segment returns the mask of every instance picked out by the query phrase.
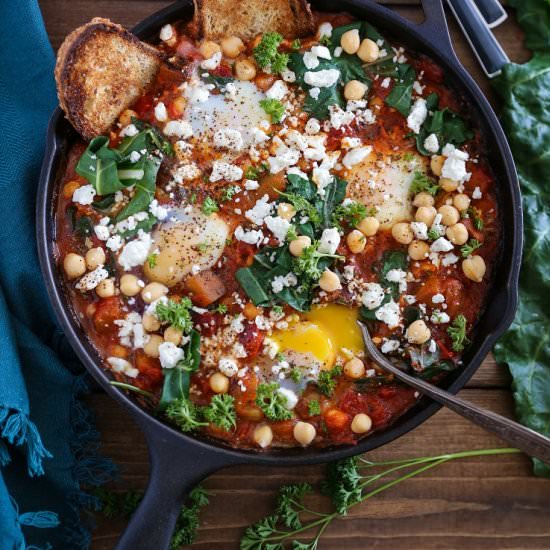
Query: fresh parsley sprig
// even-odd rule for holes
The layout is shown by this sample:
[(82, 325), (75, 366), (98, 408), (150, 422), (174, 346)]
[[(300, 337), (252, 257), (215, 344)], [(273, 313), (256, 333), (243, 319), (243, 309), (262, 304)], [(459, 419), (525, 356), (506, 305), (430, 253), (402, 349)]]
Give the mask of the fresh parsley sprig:
[(431, 178), (427, 176), (423, 173), (419, 171), (415, 171), (414, 178), (410, 186), (410, 193), (413, 195), (423, 192), (429, 193), (430, 195), (434, 196), (439, 192), (440, 186)]
[(155, 312), (157, 317), (161, 323), (167, 323), (185, 333), (189, 332), (192, 328), (192, 320), (191, 315), (192, 301), (187, 297), (182, 297), (179, 302), (173, 300), (169, 300), (165, 303), (160, 302), (156, 305)]
[(452, 341), (452, 347), (453, 351), (458, 352), (462, 351), (469, 343), (469, 341), (466, 335), (467, 329), (467, 321), (464, 315), (460, 314), (455, 317), (450, 327), (448, 327), (447, 332)]
[(259, 104), (266, 113), (266, 114), (270, 115), (272, 123), (277, 123), (281, 121), (285, 110), (285, 105), (280, 101), (274, 98), (269, 98), (267, 99), (260, 100)]
[(342, 367), (338, 366), (334, 366), (331, 370), (324, 370), (320, 371), (317, 382), (317, 385), (322, 393), (328, 397), (332, 395), (337, 384), (337, 377), (342, 374)]
[(234, 404), (234, 398), (228, 394), (218, 394), (213, 396), (209, 405), (202, 409), (202, 413), (205, 419), (211, 423), (226, 431), (234, 430), (237, 422)]
[(256, 62), (260, 68), (267, 69), (274, 74), (278, 74), (286, 69), (289, 61), (289, 55), (278, 51), (279, 46), (283, 40), (283, 36), (275, 32), (264, 33), (259, 44), (254, 48), (253, 53)]
[(470, 239), (467, 243), (462, 246), (460, 250), (463, 257), (467, 257), (469, 256), (483, 245), (476, 239)]
[(268, 419), (277, 421), (290, 419), (294, 415), (286, 407), (286, 397), (278, 391), (280, 387), (278, 383), (274, 382), (272, 383), (263, 383), (258, 385), (256, 397), (256, 403), (264, 413)]
[(208, 423), (201, 421), (201, 413), (200, 408), (195, 405), (189, 398), (181, 397), (173, 401), (168, 404), (165, 413), (168, 419), (176, 425), (183, 432), (193, 431), (202, 426), (208, 425)]

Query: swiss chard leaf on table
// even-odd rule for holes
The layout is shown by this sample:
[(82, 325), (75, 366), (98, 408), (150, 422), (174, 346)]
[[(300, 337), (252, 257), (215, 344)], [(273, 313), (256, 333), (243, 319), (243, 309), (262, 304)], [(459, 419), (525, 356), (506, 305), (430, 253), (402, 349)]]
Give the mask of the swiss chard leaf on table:
[[(522, 423), (550, 437), (550, 214), (549, 210), (550, 198), (550, 5), (543, 0), (510, 0), (509, 4), (517, 9), (518, 20), (525, 30), (526, 45), (534, 50), (533, 59), (522, 65), (508, 64), (495, 82), (495, 88), (503, 100), (502, 123), (508, 136), (517, 166), (521, 186), (524, 218), (524, 249), (519, 291), (520, 301), (515, 320), (506, 334), (500, 339), (495, 348), (496, 361), (507, 363), (512, 374), (517, 416)], [(535, 460), (535, 474), (550, 477), (550, 465)]]

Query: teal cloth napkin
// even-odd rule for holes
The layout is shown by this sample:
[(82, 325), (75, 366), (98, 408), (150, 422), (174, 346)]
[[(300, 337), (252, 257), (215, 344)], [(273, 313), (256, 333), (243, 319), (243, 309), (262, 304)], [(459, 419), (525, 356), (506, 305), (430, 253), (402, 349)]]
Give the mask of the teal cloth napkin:
[(81, 484), (95, 485), (110, 477), (111, 469), (96, 453), (98, 438), (90, 423), (89, 415), (77, 397), (85, 388), (80, 365), (55, 323), (42, 280), (35, 243), (34, 224), (35, 198), (48, 118), (57, 103), (53, 77), (54, 57), (36, 0), (1, 0), (0, 5), (0, 467), (0, 550), (32, 548), (87, 548), (90, 534), (79, 519), (79, 507), (94, 504), (81, 490)]

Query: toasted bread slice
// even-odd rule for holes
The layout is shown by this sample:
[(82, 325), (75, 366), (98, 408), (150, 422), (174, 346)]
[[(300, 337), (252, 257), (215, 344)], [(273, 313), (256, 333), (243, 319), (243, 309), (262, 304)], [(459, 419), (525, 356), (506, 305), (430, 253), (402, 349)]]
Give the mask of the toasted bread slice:
[(161, 54), (154, 48), (144, 43), (122, 27), (106, 19), (94, 18), (88, 23), (78, 28), (67, 37), (59, 49), (55, 71), (58, 95), (61, 106), (69, 120), (80, 134), (86, 139), (106, 133), (117, 119), (121, 112), (134, 103), (146, 90), (153, 80), (161, 64)]
[(263, 32), (278, 32), (284, 36), (291, 38), (305, 36), (315, 31), (314, 19), (307, 0), (241, 0), (237, 2), (225, 0), (194, 0), (195, 6), (195, 26), (200, 36), (213, 40), (232, 35), (248, 40)]

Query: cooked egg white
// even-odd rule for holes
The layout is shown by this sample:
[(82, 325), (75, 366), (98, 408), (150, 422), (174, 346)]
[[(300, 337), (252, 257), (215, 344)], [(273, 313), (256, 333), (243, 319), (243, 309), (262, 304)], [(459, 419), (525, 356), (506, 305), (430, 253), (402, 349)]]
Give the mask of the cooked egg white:
[(153, 267), (147, 261), (144, 266), (145, 275), (151, 280), (160, 282), (171, 287), (182, 281), (185, 276), (192, 272), (193, 268), (204, 270), (211, 268), (216, 264), (222, 255), (229, 232), (227, 224), (215, 214), (206, 217), (199, 209), (192, 207), (174, 209), (170, 211), (166, 222), (160, 224), (153, 235), (155, 245), (159, 250)]
[(382, 228), (389, 229), (396, 223), (402, 221), (408, 221), (413, 219), (413, 210), (409, 190), (416, 171), (426, 172), (426, 160), (416, 154), (411, 154), (411, 158), (406, 160), (401, 154), (388, 153), (372, 153), (361, 162), (352, 167), (347, 176), (348, 184), (348, 197), (364, 204), (369, 208), (376, 207), (377, 211), (376, 216), (380, 223)]
[(299, 356), (312, 356), (321, 369), (331, 369), (341, 352), (357, 354), (364, 349), (360, 330), (356, 322), (358, 318), (358, 310), (336, 304), (329, 304), (327, 305), (315, 306), (298, 321), (290, 325), (288, 329), (275, 331), (270, 338), (276, 345), (278, 351), (282, 353), (295, 365), (299, 361), (298, 366), (308, 366), (299, 360)]

